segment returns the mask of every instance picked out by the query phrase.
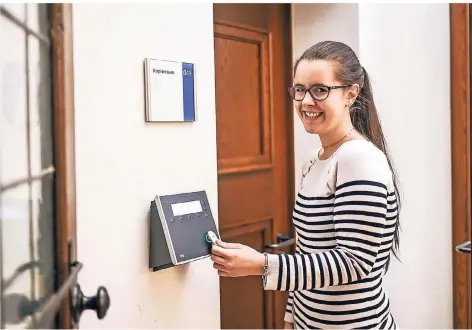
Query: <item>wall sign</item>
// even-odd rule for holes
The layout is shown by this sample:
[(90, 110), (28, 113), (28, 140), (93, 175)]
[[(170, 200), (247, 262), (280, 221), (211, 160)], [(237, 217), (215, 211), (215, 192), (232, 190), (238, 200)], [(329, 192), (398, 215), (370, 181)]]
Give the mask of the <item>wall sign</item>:
[(195, 64), (189, 63), (161, 60), (147, 58), (144, 60), (145, 80), (145, 95), (146, 99), (145, 116), (147, 122), (191, 122), (195, 121), (196, 107), (195, 79)]

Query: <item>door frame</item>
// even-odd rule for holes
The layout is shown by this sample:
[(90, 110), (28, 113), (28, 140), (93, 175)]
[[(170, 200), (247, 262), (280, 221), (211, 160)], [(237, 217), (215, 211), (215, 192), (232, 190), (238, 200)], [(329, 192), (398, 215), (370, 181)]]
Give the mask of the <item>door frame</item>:
[[(287, 97), (284, 127), (286, 133), (284, 146), (280, 145), (279, 147), (273, 146), (272, 147), (278, 155), (281, 152), (277, 150), (284, 148), (287, 156), (285, 163), (285, 167), (279, 173), (286, 176), (286, 204), (282, 207), (286, 218), (286, 223), (284, 227), (286, 228), (288, 237), (295, 237), (295, 231), (292, 216), (293, 210), (295, 203), (295, 194), (296, 190), (295, 183), (295, 141), (294, 122), (295, 118), (292, 98)], [(286, 27), (286, 31), (280, 32), (285, 34), (285, 39), (286, 43), (284, 46), (286, 53), (284, 63), (274, 63), (272, 60), (270, 66), (272, 72), (277, 69), (280, 64), (284, 65), (289, 71), (287, 75), (289, 78), (288, 84), (292, 83), (294, 78), (293, 73), (294, 54), (293, 53), (293, 6), (289, 3), (284, 3), (286, 13), (272, 9), (271, 14), (279, 20), (283, 20)], [(284, 318), (288, 297), (288, 292), (280, 292), (276, 294), (269, 292), (265, 293), (274, 296), (273, 303), (272, 313), (274, 321), (272, 327), (279, 329), (284, 329)], [(283, 125), (276, 126), (272, 120), (272, 126), (273, 141), (281, 141), (275, 137), (275, 129), (279, 128)], [(287, 253), (295, 253), (295, 244), (290, 247), (285, 249)], [(280, 42), (270, 35), (271, 47)], [(274, 230), (272, 240), (276, 243), (276, 236), (279, 231)], [(287, 94), (289, 85), (284, 87)], [(275, 251), (268, 251), (274, 253)], [(283, 251), (276, 251), (278, 253)]]
[(457, 253), (454, 247), (470, 239), (470, 232), (471, 202), (471, 185), (470, 164), (471, 158), (470, 145), (470, 118), (470, 50), (470, 20), (469, 4), (450, 4), (450, 17), (451, 85), (451, 139), (452, 183), (452, 243), (451, 250), (453, 262), (453, 328), (471, 328), (471, 283), (467, 280), (471, 277), (470, 255)]
[[(60, 3), (49, 4), (50, 31), (52, 44), (51, 51), (54, 131), (54, 158), (56, 170), (56, 183), (55, 192), (56, 212), (55, 216), (56, 220), (56, 290), (62, 286), (70, 274), (71, 262), (76, 260), (77, 251), (76, 240), (76, 198), (75, 143), (74, 91), (73, 42), (72, 4)], [(70, 299), (68, 295), (63, 300), (57, 318), (57, 324), (59, 328), (66, 329), (74, 327), (71, 320)]]

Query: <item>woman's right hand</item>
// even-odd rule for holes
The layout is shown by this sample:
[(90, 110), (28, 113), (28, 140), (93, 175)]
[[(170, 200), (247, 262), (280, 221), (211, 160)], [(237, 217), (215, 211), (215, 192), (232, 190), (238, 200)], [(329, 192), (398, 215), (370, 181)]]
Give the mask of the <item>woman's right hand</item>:
[(285, 322), (284, 329), (294, 329), (293, 323), (287, 322)]

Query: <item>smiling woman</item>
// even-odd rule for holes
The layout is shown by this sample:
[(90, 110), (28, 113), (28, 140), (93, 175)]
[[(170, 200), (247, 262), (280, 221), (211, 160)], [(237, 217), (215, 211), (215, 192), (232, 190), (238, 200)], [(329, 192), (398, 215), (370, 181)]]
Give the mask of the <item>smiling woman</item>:
[(262, 274), (264, 290), (289, 291), (285, 317), (285, 328), (396, 328), (395, 320), (390, 311), (390, 304), (382, 284), (382, 278), (389, 265), (391, 253), (395, 255), (398, 247), (399, 209), (400, 205), (396, 176), (386, 149), (386, 145), (375, 106), (368, 76), (352, 49), (340, 42), (326, 41), (317, 44), (308, 49), (294, 65), (294, 86), (288, 89), (294, 101), (295, 109), (307, 132), (319, 135), (322, 146), (303, 167), (303, 176), (293, 213), (293, 220), (297, 233), (296, 253), (292, 255), (260, 253), (245, 245), (217, 241), (213, 248), (212, 260), (220, 276), (236, 277)]
[[(289, 89), (290, 94), (294, 100), (297, 112), (307, 132), (320, 135), (320, 138), (330, 139), (331, 137), (322, 133), (331, 132), (332, 137), (339, 133), (339, 130), (345, 130), (346, 125), (352, 125), (347, 122), (340, 126), (338, 121), (343, 119), (341, 112), (346, 111), (346, 106), (339, 106), (339, 102), (344, 102), (339, 96), (344, 97), (347, 90), (349, 93), (349, 107), (353, 102), (358, 93), (359, 84), (341, 84), (336, 78), (334, 72), (334, 65), (336, 64), (329, 60), (308, 61), (304, 60), (300, 60), (296, 65), (295, 76), (295, 85)], [(309, 98), (305, 98), (307, 91), (310, 96)]]

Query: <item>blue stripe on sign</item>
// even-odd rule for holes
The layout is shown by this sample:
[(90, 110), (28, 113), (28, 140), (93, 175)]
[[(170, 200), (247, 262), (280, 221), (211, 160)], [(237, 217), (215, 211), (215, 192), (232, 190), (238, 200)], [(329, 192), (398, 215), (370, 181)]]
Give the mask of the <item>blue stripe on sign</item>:
[(183, 101), (184, 121), (195, 121), (195, 106), (194, 83), (194, 65), (189, 63), (182, 63), (183, 87)]

